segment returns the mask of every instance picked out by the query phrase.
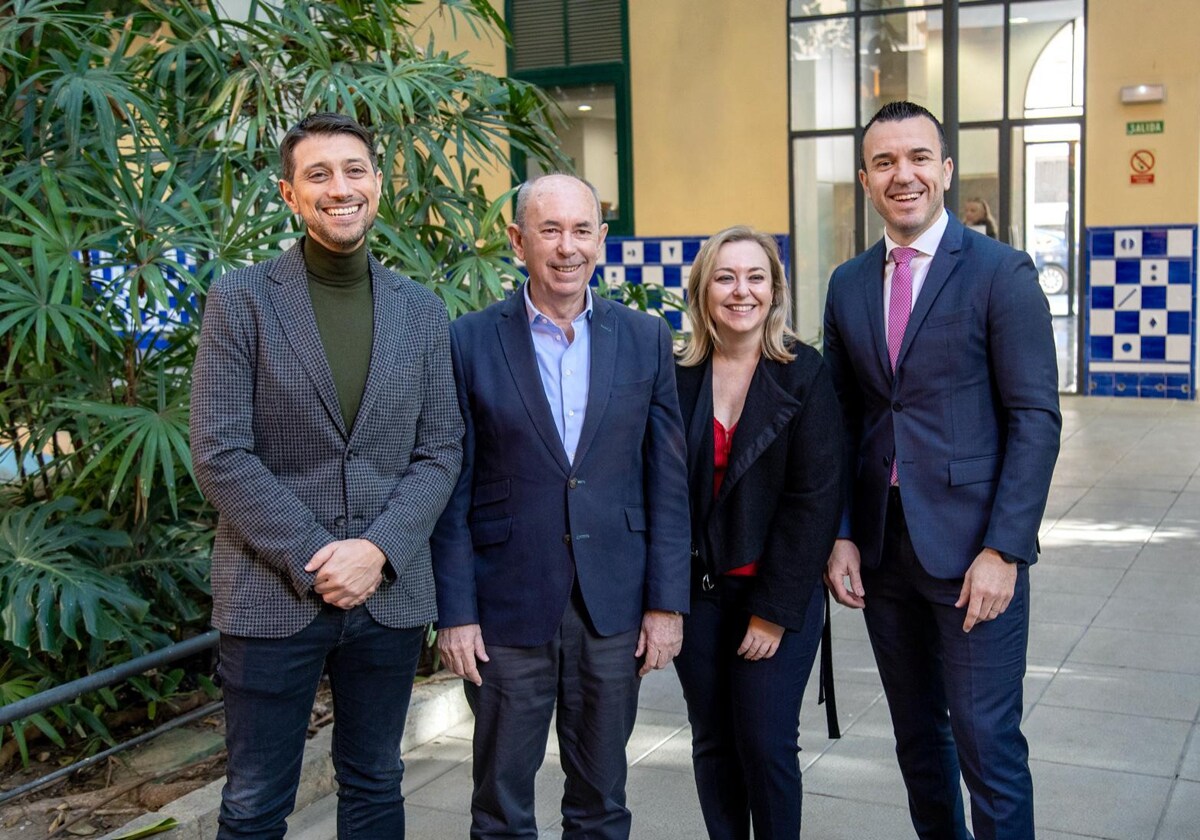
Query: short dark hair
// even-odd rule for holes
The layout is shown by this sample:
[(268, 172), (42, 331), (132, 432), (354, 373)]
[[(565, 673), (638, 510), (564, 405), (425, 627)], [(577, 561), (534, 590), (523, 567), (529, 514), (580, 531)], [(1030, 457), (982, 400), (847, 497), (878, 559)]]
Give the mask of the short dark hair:
[(289, 182), (294, 174), (294, 149), (306, 137), (314, 135), (324, 135), (347, 134), (355, 137), (362, 141), (368, 150), (373, 170), (378, 171), (376, 157), (374, 137), (371, 131), (357, 122), (353, 118), (340, 114), (325, 112), (320, 112), (305, 117), (288, 131), (281, 142), (279, 150), (281, 161), (282, 179)]
[[(868, 122), (863, 131), (863, 144), (870, 128), (877, 122), (896, 122), (913, 118), (924, 118), (930, 120), (936, 128), (939, 141), (941, 158), (943, 162), (950, 157), (949, 150), (943, 127), (937, 118), (927, 109), (915, 103), (901, 100), (890, 102), (881, 107)], [(863, 147), (860, 144), (860, 169), (866, 172), (866, 162)]]

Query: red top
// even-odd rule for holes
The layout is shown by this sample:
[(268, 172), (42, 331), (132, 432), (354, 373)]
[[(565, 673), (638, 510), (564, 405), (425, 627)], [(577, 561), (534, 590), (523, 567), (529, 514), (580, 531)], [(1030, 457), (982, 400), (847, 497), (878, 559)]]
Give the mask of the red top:
[[(725, 476), (728, 466), (733, 437), (737, 427), (736, 423), (727, 430), (715, 416), (713, 422), (714, 458), (714, 499), (718, 493)], [(733, 576), (755, 576), (757, 569), (756, 561), (746, 565), (729, 570), (725, 574)]]

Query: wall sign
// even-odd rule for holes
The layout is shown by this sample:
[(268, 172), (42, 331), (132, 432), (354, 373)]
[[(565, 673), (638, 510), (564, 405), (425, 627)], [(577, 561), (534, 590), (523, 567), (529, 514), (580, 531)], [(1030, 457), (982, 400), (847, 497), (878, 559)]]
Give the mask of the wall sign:
[(1164, 131), (1164, 122), (1159, 119), (1154, 121), (1135, 121), (1126, 123), (1126, 135), (1162, 134)]

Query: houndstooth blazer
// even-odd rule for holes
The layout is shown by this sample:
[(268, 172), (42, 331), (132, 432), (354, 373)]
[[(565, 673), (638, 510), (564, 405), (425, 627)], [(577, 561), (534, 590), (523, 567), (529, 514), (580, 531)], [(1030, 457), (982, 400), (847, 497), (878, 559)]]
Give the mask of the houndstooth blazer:
[(437, 616), (428, 539), (459, 475), (463, 429), (450, 360), (447, 311), (430, 291), (370, 260), (374, 309), (374, 335), (369, 371), (358, 415), (351, 430), (346, 430), (310, 300), (300, 243), (276, 259), (226, 274), (212, 285), (207, 298), (193, 377), (190, 420), (192, 457), (201, 489), (220, 514), (212, 557), (213, 626), (225, 634), (279, 639), (299, 631), (316, 616), (323, 602), (312, 590), (314, 576), (303, 568), (316, 551), (333, 540), (364, 537), (382, 549), (392, 570), (366, 604), (373, 618), (389, 627), (415, 627)]

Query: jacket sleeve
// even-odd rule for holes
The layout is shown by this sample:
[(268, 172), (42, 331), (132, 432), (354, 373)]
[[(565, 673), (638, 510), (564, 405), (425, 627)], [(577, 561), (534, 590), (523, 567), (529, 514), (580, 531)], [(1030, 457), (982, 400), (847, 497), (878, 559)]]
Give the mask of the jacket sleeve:
[[(842, 336), (842, 325), (839, 321), (836, 297), (841, 288), (835, 270), (829, 285), (824, 320), (824, 357), (840, 411), (837, 426), (841, 431), (841, 469), (846, 482), (852, 481), (857, 473), (857, 463), (861, 440), (863, 421), (863, 396)], [(851, 538), (851, 501), (853, 494), (846, 491), (837, 537)]]
[(1051, 479), (1060, 444), (1061, 416), (1059, 408), (1057, 363), (1049, 304), (1037, 283), (1037, 272), (1027, 254), (1013, 251), (1006, 257), (1011, 264), (1001, 267), (992, 286), (988, 307), (988, 355), (1003, 425), (1004, 456), (983, 546), (1030, 561), (1036, 560), (1036, 538), (1048, 496)]
[(658, 319), (658, 363), (649, 409), (644, 446), (645, 460), (644, 496), (647, 513), (649, 537), (645, 582), (644, 609), (687, 612), (690, 600), (690, 520), (686, 455), (686, 439), (679, 405), (670, 332), (664, 319)]
[(218, 281), (212, 286), (206, 300), (192, 381), (190, 419), (190, 440), (194, 471), (202, 491), (226, 525), (230, 525), (262, 561), (287, 574), (294, 590), (303, 597), (311, 588), (315, 577), (303, 568), (318, 550), (335, 539), (317, 520), (312, 511), (271, 473), (254, 452), (253, 415), (257, 335), (246, 300), (239, 300), (236, 286)]
[(407, 468), (396, 483), (386, 502), (386, 506), (363, 536), (381, 548), (398, 576), (405, 561), (424, 549), (454, 487), (459, 474), (462, 457), (463, 422), (456, 397), (450, 351), (448, 314), (443, 306), (436, 304), (430, 306), (425, 318), (428, 334), (422, 361), (421, 406), (416, 425), (415, 440)]
[(813, 588), (818, 582), (832, 549), (843, 511), (842, 432), (838, 402), (827, 366), (820, 360), (805, 394), (798, 394), (803, 403), (792, 424), (788, 441), (785, 481), (776, 510), (768, 528), (766, 541), (748, 606), (752, 614), (792, 629), (802, 628)]
[(460, 330), (451, 329), (451, 350), (454, 384), (448, 392), (455, 395), (463, 423), (461, 472), (434, 530), (431, 540), (433, 567), (438, 608), (438, 628), (480, 623), (476, 591), (474, 550), (468, 524), (475, 457), (475, 434), (473, 418), (470, 408), (469, 388), (461, 346)]

